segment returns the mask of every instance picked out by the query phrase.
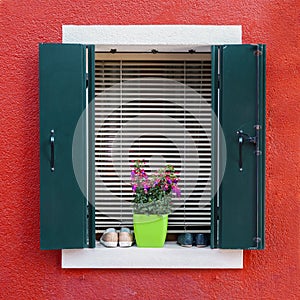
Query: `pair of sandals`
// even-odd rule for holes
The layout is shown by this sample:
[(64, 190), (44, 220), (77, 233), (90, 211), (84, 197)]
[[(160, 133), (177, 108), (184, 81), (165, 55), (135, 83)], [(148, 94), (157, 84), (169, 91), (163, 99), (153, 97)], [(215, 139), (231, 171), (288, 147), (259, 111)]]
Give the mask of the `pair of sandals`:
[(210, 243), (210, 235), (205, 233), (192, 234), (190, 233), (183, 233), (178, 236), (177, 241), (178, 244), (183, 247), (192, 247), (193, 245), (199, 248), (208, 246)]
[(113, 248), (113, 247), (117, 247), (119, 245), (121, 247), (128, 247), (132, 246), (133, 242), (134, 242), (133, 233), (129, 228), (124, 227), (119, 230), (118, 232), (115, 228), (110, 228), (106, 229), (100, 239), (100, 243), (106, 247)]

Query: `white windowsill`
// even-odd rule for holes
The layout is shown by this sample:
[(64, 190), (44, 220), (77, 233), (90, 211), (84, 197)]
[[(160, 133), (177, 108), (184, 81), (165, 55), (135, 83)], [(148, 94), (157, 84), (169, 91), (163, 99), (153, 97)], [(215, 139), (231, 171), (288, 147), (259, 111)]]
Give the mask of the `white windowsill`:
[(189, 248), (181, 247), (174, 242), (167, 242), (163, 248), (139, 248), (135, 246), (128, 248), (105, 248), (97, 243), (97, 247), (93, 249), (62, 249), (62, 268), (138, 268), (144, 268), (161, 269), (163, 268), (170, 269), (174, 268), (179, 269), (243, 269), (243, 250), (231, 250), (211, 249), (210, 247), (200, 248), (195, 247)]

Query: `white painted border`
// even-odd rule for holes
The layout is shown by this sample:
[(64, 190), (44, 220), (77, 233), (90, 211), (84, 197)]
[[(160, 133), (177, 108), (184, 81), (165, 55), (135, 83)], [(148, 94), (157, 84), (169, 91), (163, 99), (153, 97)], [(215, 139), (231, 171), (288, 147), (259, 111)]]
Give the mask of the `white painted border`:
[[(63, 25), (63, 43), (90, 44), (96, 45), (96, 51), (108, 51), (111, 49), (116, 49), (120, 52), (125, 51), (139, 51), (146, 52), (154, 48), (160, 51), (183, 52), (193, 49), (197, 51), (210, 51), (210, 45), (229, 44), (242, 44), (242, 27), (238, 25), (230, 26), (186, 25), (129, 25), (125, 26), (117, 25)], [(225, 250), (205, 248), (199, 249), (195, 247), (189, 249), (183, 248), (171, 243), (167, 243), (165, 247), (158, 249), (130, 247), (132, 248), (116, 248), (112, 249), (98, 246), (94, 249), (76, 249), (72, 250), (66, 249), (62, 249), (62, 268), (197, 268), (202, 269), (221, 268), (238, 269), (243, 268), (243, 250)]]
[(243, 250), (225, 250), (205, 248), (199, 248), (195, 247), (189, 248), (180, 247), (174, 243), (166, 243), (165, 248), (140, 248), (136, 247), (126, 248), (107, 248), (100, 246), (94, 249), (62, 250), (62, 268), (150, 268), (189, 269), (243, 269)]
[(238, 25), (222, 26), (202, 25), (112, 25), (63, 25), (63, 43), (70, 43), (91, 44), (96, 45), (96, 51), (110, 51), (110, 49), (116, 49), (121, 52), (124, 51), (140, 51), (147, 52), (156, 49), (159, 51), (185, 52), (191, 49), (198, 51), (210, 51), (210, 45), (229, 44), (240, 44), (242, 41), (242, 27)]

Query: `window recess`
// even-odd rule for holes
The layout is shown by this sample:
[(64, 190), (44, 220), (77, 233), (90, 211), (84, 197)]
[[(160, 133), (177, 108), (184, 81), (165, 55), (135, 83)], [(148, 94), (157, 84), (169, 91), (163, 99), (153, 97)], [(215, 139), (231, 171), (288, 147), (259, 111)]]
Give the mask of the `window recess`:
[(151, 171), (171, 163), (180, 174), (181, 180), (180, 185), (182, 192), (181, 198), (174, 201), (174, 212), (169, 216), (168, 233), (177, 234), (185, 231), (192, 232), (210, 232), (211, 214), (211, 127), (212, 121), (211, 114), (211, 58), (210, 53), (202, 54), (110, 54), (96, 53), (95, 58), (95, 216), (96, 232), (103, 232), (107, 227), (132, 226), (132, 194), (130, 182), (130, 173), (132, 160), (145, 159)]

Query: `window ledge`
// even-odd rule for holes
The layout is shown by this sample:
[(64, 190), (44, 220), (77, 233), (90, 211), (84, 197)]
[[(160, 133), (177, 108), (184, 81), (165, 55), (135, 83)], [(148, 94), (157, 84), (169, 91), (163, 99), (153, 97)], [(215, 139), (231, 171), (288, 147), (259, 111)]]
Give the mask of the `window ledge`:
[(62, 249), (62, 268), (150, 268), (187, 269), (243, 269), (243, 250), (230, 250), (212, 249), (208, 247), (202, 248), (193, 247), (189, 248), (181, 247), (175, 243), (167, 242), (163, 248), (139, 248), (134, 246), (129, 248), (106, 248), (100, 245), (93, 249)]

